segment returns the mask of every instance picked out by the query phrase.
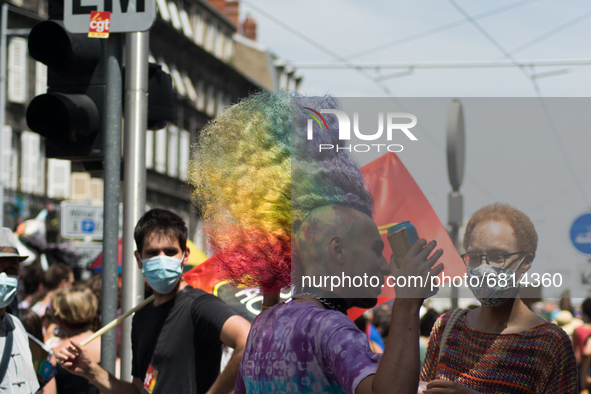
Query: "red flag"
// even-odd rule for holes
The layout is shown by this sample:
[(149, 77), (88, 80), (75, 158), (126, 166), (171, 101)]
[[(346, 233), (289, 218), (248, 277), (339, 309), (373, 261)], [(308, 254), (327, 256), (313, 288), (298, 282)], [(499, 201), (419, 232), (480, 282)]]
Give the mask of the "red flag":
[(190, 285), (195, 288), (201, 289), (209, 293), (213, 293), (213, 288), (220, 280), (215, 278), (215, 265), (216, 261), (215, 256), (208, 259), (199, 265), (191, 269), (183, 275), (183, 279)]
[[(445, 268), (443, 273), (447, 276), (464, 276), (466, 269), (445, 228), (423, 193), (402, 162), (395, 153), (389, 152), (361, 167), (361, 171), (368, 185), (374, 200), (374, 213), (373, 218), (377, 225), (385, 245), (383, 254), (389, 260), (392, 252), (387, 239), (387, 229), (392, 226), (403, 221), (409, 221), (415, 226), (420, 237), (428, 241), (437, 240), (437, 248), (442, 248), (444, 252), (439, 262), (444, 264)], [(351, 308), (348, 313), (353, 321), (365, 311), (358, 308)], [(395, 293), (383, 291), (377, 303), (381, 303), (393, 297)]]

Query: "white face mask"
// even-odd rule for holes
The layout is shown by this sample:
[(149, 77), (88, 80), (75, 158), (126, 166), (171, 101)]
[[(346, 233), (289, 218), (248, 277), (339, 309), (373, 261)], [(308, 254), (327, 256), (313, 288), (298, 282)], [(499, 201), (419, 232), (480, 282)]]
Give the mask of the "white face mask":
[(4, 272), (0, 274), (0, 309), (5, 308), (10, 304), (16, 295), (18, 286), (18, 276), (8, 275)]

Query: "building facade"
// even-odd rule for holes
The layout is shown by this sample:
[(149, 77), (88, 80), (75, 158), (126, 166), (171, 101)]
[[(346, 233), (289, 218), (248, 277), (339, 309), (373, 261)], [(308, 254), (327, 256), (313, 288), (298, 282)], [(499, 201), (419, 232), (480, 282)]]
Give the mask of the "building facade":
[[(146, 132), (146, 165), (147, 171), (146, 200), (148, 206), (170, 209), (178, 213), (189, 224), (190, 236), (200, 247), (204, 247), (199, 228), (199, 215), (191, 201), (189, 188), (186, 183), (188, 162), (191, 154), (191, 145), (196, 142), (204, 125), (226, 107), (259, 90), (289, 89), (297, 92), (301, 78), (294, 70), (285, 70), (277, 56), (256, 41), (256, 22), (249, 16), (241, 23), (239, 19), (239, 2), (220, 0), (209, 2), (205, 0), (157, 0), (158, 17), (150, 32), (150, 61), (158, 64), (172, 76), (175, 96), (175, 120), (162, 129)], [(26, 33), (21, 29), (29, 29), (40, 19), (47, 19), (47, 4), (45, 0), (11, 0), (2, 8), (7, 10), (7, 29), (2, 29), (7, 41), (7, 53), (0, 56), (6, 67), (4, 119), (0, 171), (4, 193), (4, 216), (3, 225), (14, 229), (20, 221), (31, 218), (50, 203), (57, 212), (61, 200), (71, 200), (102, 202), (103, 186), (102, 173), (85, 173), (81, 163), (45, 158), (44, 138), (29, 130), (25, 120), (26, 106), (35, 96), (46, 92), (47, 67), (28, 56)], [(53, 220), (50, 233), (59, 234), (59, 220)]]

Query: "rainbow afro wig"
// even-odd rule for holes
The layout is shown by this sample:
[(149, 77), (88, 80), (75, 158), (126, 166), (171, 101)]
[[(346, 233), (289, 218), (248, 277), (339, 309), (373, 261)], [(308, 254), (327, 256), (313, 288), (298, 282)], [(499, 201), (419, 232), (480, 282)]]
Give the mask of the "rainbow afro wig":
[[(311, 114), (322, 109), (339, 109), (339, 102), (331, 97), (311, 97), (291, 96), (285, 92), (264, 92), (255, 94), (222, 112), (202, 130), (198, 143), (194, 145), (189, 170), (189, 182), (193, 189), (193, 199), (203, 215), (205, 234), (208, 236), (219, 278), (228, 280), (234, 284), (261, 288), (267, 291), (276, 292), (290, 285), (292, 261), (291, 234), (313, 208), (327, 205), (345, 205), (371, 215), (373, 201), (355, 161), (346, 150), (319, 151), (319, 143), (345, 147), (338, 139), (338, 124), (336, 116), (324, 113), (324, 122), (314, 122)], [(308, 129), (313, 129), (313, 138), (308, 140)]]

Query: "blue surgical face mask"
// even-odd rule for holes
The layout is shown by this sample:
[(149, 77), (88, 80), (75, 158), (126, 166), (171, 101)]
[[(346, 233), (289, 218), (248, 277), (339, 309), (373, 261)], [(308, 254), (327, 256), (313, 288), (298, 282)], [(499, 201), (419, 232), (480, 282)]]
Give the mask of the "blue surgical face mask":
[(184, 258), (184, 252), (181, 259), (167, 256), (156, 256), (142, 260), (142, 272), (149, 285), (157, 292), (161, 294), (168, 294), (173, 290), (180, 280), (182, 273), (182, 266), (181, 264)]
[(4, 273), (0, 273), (0, 309), (7, 307), (9, 305), (16, 295), (18, 286), (18, 276), (10, 276), (3, 272)]
[[(519, 263), (515, 271), (507, 268), (502, 268), (494, 267), (488, 264), (483, 264), (475, 268), (468, 268), (468, 286), (476, 298), (480, 301), (482, 305), (491, 306), (498, 306), (504, 304), (508, 299), (517, 297), (519, 293), (521, 277), (517, 277), (516, 272), (525, 258), (525, 256)], [(504, 277), (506, 280), (499, 280)], [(476, 286), (477, 282), (481, 286)], [(503, 277), (499, 278), (502, 273)]]

